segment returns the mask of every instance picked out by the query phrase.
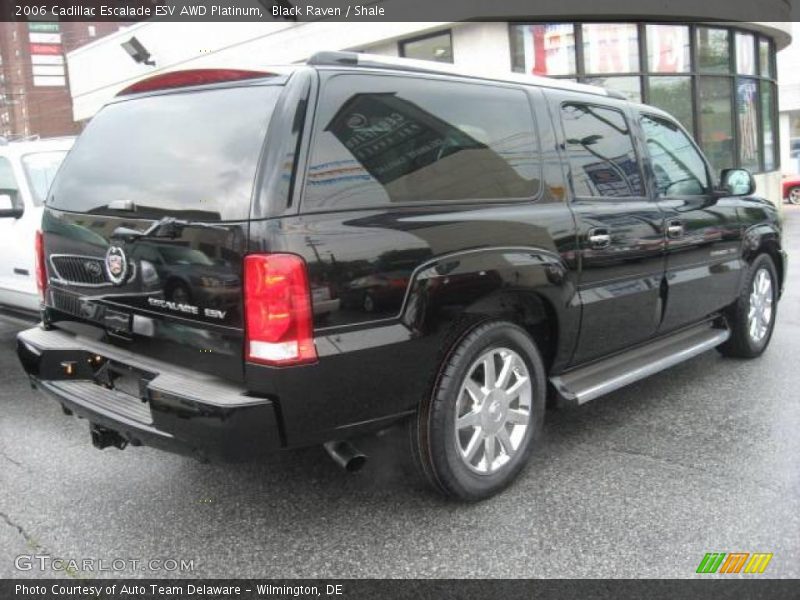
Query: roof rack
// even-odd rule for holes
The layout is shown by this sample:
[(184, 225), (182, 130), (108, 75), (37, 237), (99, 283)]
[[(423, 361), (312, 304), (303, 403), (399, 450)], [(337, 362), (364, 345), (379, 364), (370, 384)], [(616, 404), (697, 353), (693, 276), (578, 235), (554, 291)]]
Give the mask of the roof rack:
[(424, 73), (447, 74), (470, 78), (478, 78), (504, 82), (516, 83), (602, 95), (612, 98), (627, 100), (625, 96), (619, 92), (598, 86), (539, 76), (516, 73), (501, 73), (473, 70), (467, 70), (445, 63), (363, 53), (348, 51), (322, 51), (314, 54), (305, 62), (309, 65), (317, 66), (361, 67), (375, 69), (386, 69)]

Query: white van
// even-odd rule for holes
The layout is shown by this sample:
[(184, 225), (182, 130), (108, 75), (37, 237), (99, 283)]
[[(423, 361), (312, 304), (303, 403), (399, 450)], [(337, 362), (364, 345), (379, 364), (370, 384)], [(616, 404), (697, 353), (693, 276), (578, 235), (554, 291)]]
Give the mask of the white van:
[(43, 203), (55, 174), (74, 141), (72, 137), (55, 138), (32, 141), (21, 141), (9, 142), (0, 136), (0, 306), (26, 311), (39, 311), (39, 302), (35, 272), (35, 233), (41, 226)]

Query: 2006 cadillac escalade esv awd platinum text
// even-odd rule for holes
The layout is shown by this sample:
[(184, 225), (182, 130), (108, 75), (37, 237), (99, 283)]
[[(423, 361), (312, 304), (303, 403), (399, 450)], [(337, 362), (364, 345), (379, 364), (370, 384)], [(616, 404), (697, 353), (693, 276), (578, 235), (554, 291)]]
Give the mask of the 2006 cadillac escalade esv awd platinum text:
[(36, 247), (43, 323), (18, 335), (18, 355), (33, 384), (87, 422), (97, 447), (146, 444), (196, 456), (234, 460), (305, 445), (323, 444), (338, 462), (352, 468), (362, 460), (351, 439), (404, 423), (419, 470), (442, 493), (465, 501), (487, 497), (507, 485), (521, 470), (539, 439), (547, 401), (580, 404), (714, 347), (727, 356), (750, 358), (760, 355), (770, 341), (786, 270), (779, 216), (772, 204), (755, 196), (753, 178), (746, 170), (724, 170), (718, 183), (694, 141), (672, 117), (653, 107), (631, 103), (600, 88), (530, 77), (485, 78), (409, 61), (387, 61), (350, 53), (321, 53), (300, 66), (260, 70), (193, 70), (156, 75), (127, 87), (95, 116), (68, 155), (50, 191)]

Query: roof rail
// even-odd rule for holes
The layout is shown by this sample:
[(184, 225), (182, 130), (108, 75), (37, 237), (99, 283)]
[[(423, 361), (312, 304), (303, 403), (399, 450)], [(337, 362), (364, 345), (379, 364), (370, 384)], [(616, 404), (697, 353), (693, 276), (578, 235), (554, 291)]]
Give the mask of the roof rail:
[(439, 74), (448, 74), (462, 77), (487, 79), (496, 81), (540, 86), (544, 87), (588, 93), (627, 100), (621, 93), (601, 87), (540, 76), (517, 73), (506, 73), (466, 70), (452, 64), (347, 51), (321, 51), (314, 54), (305, 62), (310, 66), (319, 66), (359, 67)]
[(359, 65), (358, 53), (354, 52), (338, 51), (320, 51), (312, 55), (306, 62), (310, 65), (316, 65), (320, 66), (325, 65)]

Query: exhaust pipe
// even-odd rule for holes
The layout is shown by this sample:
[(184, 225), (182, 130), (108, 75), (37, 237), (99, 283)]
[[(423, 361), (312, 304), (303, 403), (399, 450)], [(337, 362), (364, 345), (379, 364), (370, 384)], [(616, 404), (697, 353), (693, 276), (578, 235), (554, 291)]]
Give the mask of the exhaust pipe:
[(125, 448), (128, 444), (128, 441), (116, 432), (93, 424), (90, 429), (92, 442), (94, 447), (101, 450), (110, 446), (113, 446), (121, 450)]
[(330, 456), (337, 464), (348, 472), (355, 472), (361, 469), (366, 462), (367, 457), (356, 448), (349, 442), (344, 441), (330, 441), (323, 444), (324, 448)]

